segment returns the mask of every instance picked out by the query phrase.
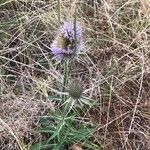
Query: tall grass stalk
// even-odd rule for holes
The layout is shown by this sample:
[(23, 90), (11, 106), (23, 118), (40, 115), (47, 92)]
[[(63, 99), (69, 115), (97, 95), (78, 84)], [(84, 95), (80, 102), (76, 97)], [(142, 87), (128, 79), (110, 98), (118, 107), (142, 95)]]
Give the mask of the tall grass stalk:
[(60, 0), (57, 0), (57, 8), (58, 20), (59, 24), (61, 21), (60, 12), (61, 8), (60, 4)]

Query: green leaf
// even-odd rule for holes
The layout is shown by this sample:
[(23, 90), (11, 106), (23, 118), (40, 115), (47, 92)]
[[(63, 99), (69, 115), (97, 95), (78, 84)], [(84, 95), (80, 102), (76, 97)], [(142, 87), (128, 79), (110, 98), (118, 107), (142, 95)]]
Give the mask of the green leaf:
[(55, 131), (56, 130), (49, 127), (44, 127), (46, 128), (41, 128), (34, 131), (36, 131), (42, 133), (54, 133)]
[(61, 97), (55, 96), (48, 96), (49, 101), (50, 100), (54, 100), (61, 101), (62, 100)]
[(102, 150), (102, 147), (101, 146), (94, 143), (89, 140), (87, 140), (83, 143), (82, 144), (83, 146), (89, 149), (94, 150)]
[(50, 144), (46, 141), (41, 141), (43, 142), (40, 142), (36, 144), (35, 143), (32, 147), (31, 145), (31, 150), (46, 150), (48, 148), (52, 148), (58, 144)]
[(55, 130), (55, 131), (52, 136), (47, 140), (50, 141), (56, 137), (57, 136), (59, 140), (59, 134), (62, 129), (64, 125), (64, 122), (63, 122), (59, 124), (58, 125)]
[(51, 125), (50, 118), (51, 117), (43, 117), (40, 119), (40, 124), (41, 122), (42, 126), (46, 127), (50, 125)]
[(85, 128), (83, 129), (76, 130), (70, 134), (73, 139), (80, 140), (86, 138), (87, 138), (87, 136), (91, 133), (95, 131), (95, 129), (90, 129), (86, 128), (85, 130)]

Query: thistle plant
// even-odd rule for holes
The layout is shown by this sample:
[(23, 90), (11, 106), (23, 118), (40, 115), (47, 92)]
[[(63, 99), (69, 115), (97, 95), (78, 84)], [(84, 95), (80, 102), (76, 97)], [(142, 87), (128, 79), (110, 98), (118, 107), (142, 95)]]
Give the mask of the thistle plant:
[[(81, 82), (79, 80), (75, 79), (71, 79), (71, 81), (69, 81), (71, 77), (71, 65), (73, 64), (73, 60), (78, 56), (83, 46), (83, 39), (82, 30), (81, 26), (79, 22), (76, 22), (76, 16), (74, 20), (75, 21), (67, 21), (59, 28), (55, 37), (51, 45), (50, 44), (50, 48), (55, 60), (62, 63), (63, 65), (63, 77), (62, 90), (62, 94), (60, 98), (62, 104), (58, 111), (54, 112), (53, 117), (55, 121), (56, 127), (52, 127), (49, 125), (37, 131), (42, 132), (50, 133), (50, 137), (45, 141), (41, 143), (41, 145), (40, 150), (44, 147), (48, 145), (48, 147), (53, 147), (54, 150), (57, 150), (62, 149), (63, 146), (69, 142), (70, 142), (83, 139), (89, 135), (91, 131), (90, 129), (85, 129), (84, 127), (78, 130), (74, 126), (75, 113), (72, 108), (76, 107), (76, 103), (82, 99), (83, 91), (83, 86)], [(38, 145), (34, 145), (32, 149), (33, 150), (35, 150), (37, 146), (38, 148), (39, 146), (39, 142)], [(58, 144), (51, 144), (50, 145), (51, 141), (54, 141)], [(64, 95), (64, 92), (68, 92), (68, 96)]]

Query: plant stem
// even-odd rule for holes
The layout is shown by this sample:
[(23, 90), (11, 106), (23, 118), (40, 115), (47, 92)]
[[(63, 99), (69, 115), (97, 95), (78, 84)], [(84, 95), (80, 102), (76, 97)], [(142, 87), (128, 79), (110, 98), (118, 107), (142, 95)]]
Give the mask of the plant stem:
[(77, 18), (76, 14), (77, 12), (77, 8), (75, 7), (74, 22), (74, 30), (75, 42), (75, 47), (74, 54), (76, 54), (77, 48), (77, 38), (76, 35), (77, 37), (76, 32), (76, 26)]
[[(68, 66), (69, 62), (67, 59), (64, 61), (64, 76), (63, 83), (62, 92), (65, 92), (65, 89), (68, 83), (69, 71), (70, 73), (69, 68), (69, 64)], [(62, 93), (62, 102), (66, 101), (66, 95), (63, 95)]]
[(60, 0), (57, 0), (57, 4), (58, 16), (58, 22), (60, 23), (61, 22), (60, 17)]

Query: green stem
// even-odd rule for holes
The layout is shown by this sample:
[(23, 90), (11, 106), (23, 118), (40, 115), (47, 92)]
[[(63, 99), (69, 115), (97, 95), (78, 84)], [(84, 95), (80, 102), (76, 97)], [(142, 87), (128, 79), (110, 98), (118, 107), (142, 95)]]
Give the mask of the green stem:
[[(64, 63), (64, 76), (63, 83), (62, 92), (65, 92), (65, 89), (68, 83), (69, 72), (71, 71), (69, 71), (69, 67), (68, 63), (69, 65), (68, 60), (65, 60)], [(66, 95), (63, 95), (62, 93), (62, 102), (66, 101)]]

